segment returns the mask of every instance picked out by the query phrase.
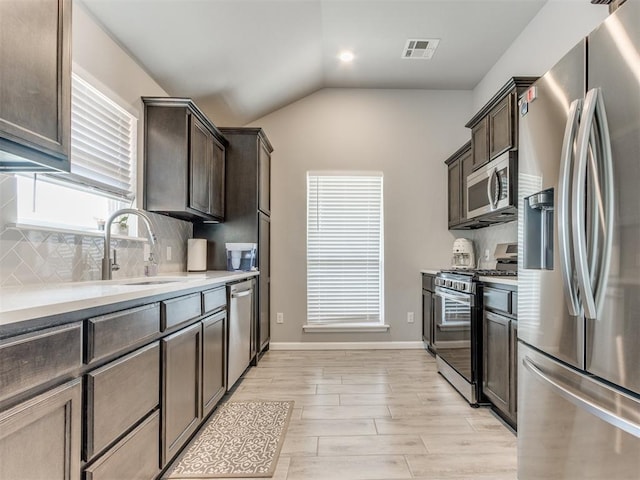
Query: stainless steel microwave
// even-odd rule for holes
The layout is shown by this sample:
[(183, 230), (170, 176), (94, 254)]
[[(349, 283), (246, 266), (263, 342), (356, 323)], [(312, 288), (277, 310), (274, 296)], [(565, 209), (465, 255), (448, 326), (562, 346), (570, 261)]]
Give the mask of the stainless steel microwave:
[(515, 219), (517, 196), (517, 178), (515, 153), (509, 151), (502, 154), (492, 161), (475, 171), (467, 177), (467, 206), (467, 219), (482, 217), (490, 218), (496, 215), (507, 217), (511, 216)]

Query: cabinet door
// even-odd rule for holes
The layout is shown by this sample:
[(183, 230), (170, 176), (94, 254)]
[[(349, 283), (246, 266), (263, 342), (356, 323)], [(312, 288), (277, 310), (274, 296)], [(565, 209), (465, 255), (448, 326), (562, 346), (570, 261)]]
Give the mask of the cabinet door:
[(485, 310), (484, 315), (483, 341), (484, 355), (484, 368), (483, 389), (484, 393), (495, 406), (509, 415), (510, 387), (510, 319)]
[(488, 117), (484, 117), (477, 125), (472, 128), (472, 136), (471, 140), (472, 144), (472, 166), (474, 170), (485, 164), (489, 161), (489, 121)]
[(189, 168), (190, 172), (189, 207), (200, 212), (207, 214), (211, 214), (211, 192), (213, 168), (213, 149), (212, 151), (213, 140), (212, 136), (203, 124), (193, 115), (190, 115), (190, 143)]
[(270, 180), (271, 156), (264, 145), (260, 141), (259, 146), (259, 210), (267, 214), (270, 214)]
[(225, 148), (212, 137), (212, 174), (210, 194), (210, 214), (222, 220), (225, 212)]
[(497, 104), (488, 114), (489, 124), (489, 142), (490, 158), (493, 159), (498, 155), (514, 147), (514, 111), (513, 113), (514, 94), (510, 94)]
[(517, 371), (518, 351), (518, 321), (511, 321), (510, 344), (510, 409), (509, 407), (510, 415), (516, 424), (517, 422), (517, 381), (518, 375)]
[(206, 417), (213, 409), (226, 390), (225, 379), (225, 353), (226, 321), (227, 315), (226, 310), (206, 318), (202, 321), (203, 327), (202, 389), (203, 401), (203, 417)]
[(461, 167), (460, 190), (461, 191), (460, 196), (461, 199), (460, 204), (460, 221), (467, 221), (467, 177), (472, 173), (473, 169), (473, 159), (471, 150), (470, 150), (461, 157), (460, 161)]
[(454, 226), (460, 223), (461, 199), (461, 193), (460, 188), (461, 184), (460, 180), (461, 176), (461, 165), (459, 161), (456, 161), (448, 166), (448, 223), (449, 227)]
[(82, 395), (81, 380), (77, 379), (18, 405), (0, 414), (0, 479), (57, 480), (79, 480), (80, 476), (81, 407)]
[(198, 426), (201, 418), (201, 323), (199, 322), (174, 334), (162, 339), (163, 374), (162, 389), (162, 466), (166, 465), (175, 455)]
[(258, 261), (260, 274), (259, 279), (259, 286), (258, 293), (259, 303), (258, 308), (259, 320), (258, 325), (259, 337), (258, 350), (261, 351), (266, 348), (270, 340), (270, 218), (263, 214), (260, 214), (259, 233), (259, 257)]
[(84, 460), (88, 461), (125, 433), (158, 405), (159, 401), (160, 359), (158, 342), (157, 341), (91, 372), (86, 375), (85, 414), (86, 421), (84, 455)]
[(0, 165), (29, 168), (30, 161), (23, 162), (18, 157), (28, 158), (43, 166), (38, 170), (57, 169), (69, 171), (71, 72), (70, 54), (71, 46), (71, 0), (1, 0), (0, 5), (0, 32), (2, 32), (0, 44), (0, 150), (9, 151), (9, 156), (0, 151)]
[(425, 346), (431, 350), (433, 347), (433, 293), (426, 290), (422, 290), (423, 308), (422, 306), (423, 327), (422, 336)]
[(158, 442), (159, 430), (159, 414), (156, 410), (129, 434), (109, 450), (95, 462), (85, 469), (85, 480), (147, 480), (155, 478), (159, 471), (159, 446)]

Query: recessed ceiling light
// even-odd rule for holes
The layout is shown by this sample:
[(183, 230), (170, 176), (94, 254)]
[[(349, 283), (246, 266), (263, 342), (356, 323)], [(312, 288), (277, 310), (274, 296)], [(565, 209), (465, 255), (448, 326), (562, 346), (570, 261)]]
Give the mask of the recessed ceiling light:
[(347, 63), (353, 61), (354, 58), (354, 54), (350, 51), (343, 51), (339, 54), (338, 58), (343, 62)]

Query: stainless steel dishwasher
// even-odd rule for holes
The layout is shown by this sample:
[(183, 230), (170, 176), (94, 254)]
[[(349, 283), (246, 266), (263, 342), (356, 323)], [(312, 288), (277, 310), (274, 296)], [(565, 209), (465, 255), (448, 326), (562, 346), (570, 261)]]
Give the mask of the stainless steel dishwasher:
[(253, 315), (253, 300), (254, 280), (239, 282), (228, 286), (229, 304), (229, 317), (228, 360), (227, 390), (231, 389), (249, 365), (251, 360), (251, 354)]

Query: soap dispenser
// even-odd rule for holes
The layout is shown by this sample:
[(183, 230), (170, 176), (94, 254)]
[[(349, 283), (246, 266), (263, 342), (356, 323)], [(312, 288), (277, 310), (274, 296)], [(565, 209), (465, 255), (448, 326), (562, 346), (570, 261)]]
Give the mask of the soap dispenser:
[(156, 276), (158, 271), (158, 267), (157, 263), (156, 263), (152, 252), (150, 252), (149, 255), (148, 260), (145, 262), (144, 271), (145, 276)]

